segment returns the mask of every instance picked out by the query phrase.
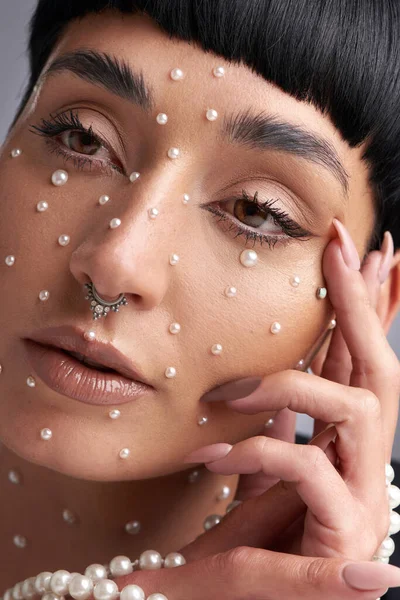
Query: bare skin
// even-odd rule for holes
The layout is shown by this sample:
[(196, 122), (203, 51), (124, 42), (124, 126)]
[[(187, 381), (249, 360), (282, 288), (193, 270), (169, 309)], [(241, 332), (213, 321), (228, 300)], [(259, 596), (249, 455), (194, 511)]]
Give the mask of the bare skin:
[[(211, 389), (229, 381), (293, 368), (301, 358), (317, 361), (327, 347), (319, 347), (334, 314), (329, 299), (316, 300), (315, 290), (324, 284), (320, 262), (327, 243), (335, 234), (331, 218), (336, 217), (347, 226), (362, 258), (373, 226), (373, 202), (366, 165), (360, 160), (364, 148), (352, 149), (342, 140), (327, 116), (296, 100), (239, 65), (232, 65), (186, 42), (171, 41), (147, 17), (106, 14), (88, 17), (70, 25), (50, 60), (83, 47), (113, 55), (144, 74), (156, 102), (149, 113), (66, 71), (41, 82), (39, 90), (7, 139), (0, 157), (0, 247), (3, 255), (16, 254), (16, 265), (0, 269), (0, 286), (9, 292), (1, 296), (0, 325), (1, 401), (0, 405), (1, 481), (0, 555), (6, 559), (0, 582), (3, 589), (42, 570), (82, 570), (91, 562), (108, 562), (116, 553), (136, 557), (143, 549), (154, 548), (163, 553), (182, 547), (203, 531), (202, 522), (209, 513), (222, 513), (234, 495), (239, 476), (225, 476), (203, 470), (196, 484), (188, 484), (184, 455), (201, 446), (223, 441), (233, 444), (257, 434), (275, 411), (254, 415), (238, 415), (221, 404), (205, 405), (199, 401)], [(22, 351), (22, 339), (35, 329), (66, 323), (96, 329), (98, 339), (111, 341), (135, 360), (157, 391), (151, 396), (123, 406), (121, 419), (111, 423), (104, 408), (85, 405), (53, 391), (40, 381), (33, 390), (24, 383), (31, 369)], [(349, 176), (348, 200), (343, 202), (339, 182), (322, 166), (277, 150), (262, 152), (221, 141), (215, 134), (225, 114), (248, 109), (274, 115), (323, 137), (334, 147)], [(255, 245), (259, 260), (256, 268), (244, 269), (238, 258), (243, 249), (254, 247), (199, 204), (220, 205), (234, 221), (232, 199), (245, 188), (250, 197), (259, 192), (259, 200), (277, 199), (277, 206), (309, 233), (306, 240), (289, 239), (287, 243)], [(101, 158), (142, 174), (133, 186), (123, 174), (79, 169), (48, 150), (44, 139), (29, 132), (29, 127), (71, 108), (78, 113), (83, 124), (108, 141), (114, 152), (101, 151)], [(90, 278), (105, 297), (126, 293), (130, 305), (95, 326), (80, 288)], [(389, 279), (382, 287), (378, 310), (387, 332), (400, 304), (399, 276), (400, 253), (396, 253)], [(67, 185), (59, 190), (49, 183), (52, 172), (63, 167), (71, 174)], [(64, 507), (79, 513), (80, 523), (70, 527), (61, 519)], [(134, 518), (143, 523), (138, 536), (128, 536), (122, 526)], [(23, 488), (6, 479), (10, 468), (18, 468), (24, 476)], [(232, 495), (222, 502), (215, 499), (223, 484), (231, 485)], [(172, 81), (168, 73), (176, 66), (186, 72), (184, 81)], [(284, 235), (271, 220), (265, 218), (264, 233)], [(18, 533), (28, 537), (28, 547), (17, 548), (11, 539)], [(51, 208), (43, 216), (33, 210), (39, 200), (47, 200)], [(50, 289), (52, 297), (45, 305), (36, 300), (40, 289)], [(61, 249), (55, 242), (63, 232), (71, 236), (71, 245)], [(222, 291), (230, 284), (238, 288), (238, 298), (228, 300)], [(52, 441), (44, 443), (38, 434), (44, 426), (53, 429)], [(207, 108), (215, 108), (221, 116), (213, 123), (203, 118)], [(227, 75), (219, 81), (211, 75), (213, 67), (224, 65)], [(180, 147), (182, 157), (172, 161), (166, 154), (169, 147)], [(179, 375), (172, 381), (164, 377), (165, 367), (174, 365)], [(168, 326), (177, 320), (183, 328), (178, 336), (169, 335)], [(208, 351), (215, 342), (224, 345), (223, 355), (216, 357)], [(170, 116), (167, 126), (160, 126), (154, 118), (161, 111)], [(122, 219), (122, 226), (110, 232), (107, 225), (114, 216)], [(124, 462), (118, 457), (119, 449), (128, 446), (132, 457)], [(171, 268), (167, 257), (175, 251), (181, 258), (179, 265)], [(101, 209), (96, 203), (101, 194), (109, 194), (111, 202)], [(269, 329), (274, 320), (282, 324), (282, 332), (274, 337)], [(155, 221), (148, 219), (147, 210), (156, 206), (161, 212)], [(10, 160), (10, 151), (17, 146), (24, 150), (20, 158)], [(297, 274), (302, 284), (294, 289), (288, 281)], [(187, 207), (180, 202), (184, 192), (192, 197)], [(197, 419), (208, 415), (208, 424), (199, 428)]]

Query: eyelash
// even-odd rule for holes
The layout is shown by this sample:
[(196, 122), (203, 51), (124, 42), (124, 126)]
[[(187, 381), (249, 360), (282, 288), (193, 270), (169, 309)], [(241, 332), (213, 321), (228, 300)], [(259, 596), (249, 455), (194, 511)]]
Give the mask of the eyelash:
[[(70, 111), (54, 115), (50, 115), (52, 120), (42, 119), (40, 125), (31, 125), (31, 132), (46, 138), (45, 142), (50, 152), (62, 157), (66, 161), (71, 160), (77, 169), (82, 170), (87, 166), (91, 169), (93, 165), (105, 172), (112, 175), (116, 171), (121, 174), (126, 175), (122, 168), (110, 162), (94, 158), (88, 158), (68, 150), (60, 145), (54, 138), (67, 131), (78, 131), (90, 136), (92, 142), (97, 142), (111, 153), (114, 153), (107, 142), (93, 132), (92, 125), (88, 128), (84, 127), (79, 118), (79, 114)], [(235, 238), (241, 235), (245, 235), (246, 241), (253, 240), (254, 246), (257, 241), (261, 246), (265, 241), (271, 250), (279, 242), (285, 245), (293, 238), (304, 238), (311, 234), (292, 220), (286, 212), (274, 207), (275, 200), (258, 201), (258, 190), (253, 196), (249, 196), (246, 191), (242, 189), (242, 194), (231, 198), (225, 202), (232, 200), (244, 200), (250, 203), (255, 203), (263, 211), (270, 214), (276, 223), (281, 227), (285, 234), (284, 236), (262, 234), (243, 225), (239, 225), (240, 221), (234, 221), (223, 211), (214, 205), (199, 205), (214, 215), (220, 217), (219, 221), (230, 221), (229, 231), (236, 231)]]

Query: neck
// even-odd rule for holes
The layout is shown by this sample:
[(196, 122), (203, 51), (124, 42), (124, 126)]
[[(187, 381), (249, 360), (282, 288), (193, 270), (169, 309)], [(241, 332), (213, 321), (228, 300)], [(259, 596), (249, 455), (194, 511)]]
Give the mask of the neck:
[[(0, 525), (0, 553), (3, 563), (0, 594), (19, 581), (45, 571), (54, 571), (58, 569), (81, 572), (91, 563), (108, 563), (115, 555), (128, 555), (133, 562), (146, 549), (158, 550), (163, 556), (172, 551), (178, 551), (204, 532), (203, 523), (209, 514), (224, 515), (228, 504), (233, 501), (238, 481), (238, 475), (224, 476), (213, 473), (201, 466), (170, 475), (146, 480), (115, 482), (99, 482), (76, 479), (26, 461), (2, 445), (0, 452), (0, 478), (2, 489), (0, 493), (0, 511), (2, 518)], [(140, 522), (140, 530), (134, 534), (127, 533), (125, 525), (134, 521)], [(13, 543), (14, 536), (19, 534), (27, 538), (27, 545), (22, 549)], [(66, 508), (77, 517), (76, 523), (67, 523), (63, 518), (63, 512)], [(11, 469), (21, 473), (21, 483), (15, 484), (8, 479)], [(221, 500), (217, 499), (224, 485), (232, 489), (229, 497)], [(198, 476), (193, 482), (189, 482), (189, 475), (198, 470)]]

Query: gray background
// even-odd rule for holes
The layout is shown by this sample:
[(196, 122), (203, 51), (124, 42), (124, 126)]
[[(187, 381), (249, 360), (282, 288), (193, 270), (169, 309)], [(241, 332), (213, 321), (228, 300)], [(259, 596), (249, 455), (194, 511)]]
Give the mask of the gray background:
[[(2, 84), (0, 90), (0, 140), (3, 141), (8, 127), (14, 115), (17, 105), (17, 101), (22, 95), (24, 85), (27, 80), (28, 66), (25, 50), (27, 35), (27, 24), (32, 11), (36, 3), (35, 0), (0, 0), (0, 80)], [(400, 358), (400, 314), (399, 312), (388, 336), (389, 341)], [(313, 420), (306, 415), (298, 415), (297, 426), (299, 432), (311, 438)], [(400, 461), (400, 427), (398, 427), (393, 453), (393, 457)]]

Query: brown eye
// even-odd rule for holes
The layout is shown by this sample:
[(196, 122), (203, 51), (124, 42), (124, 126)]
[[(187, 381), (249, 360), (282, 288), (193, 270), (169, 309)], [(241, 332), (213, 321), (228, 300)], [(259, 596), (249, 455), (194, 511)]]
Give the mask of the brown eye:
[[(274, 225), (277, 227), (277, 231), (283, 231), (280, 226), (275, 224), (275, 220), (269, 211), (265, 210), (256, 203), (245, 199), (246, 198), (241, 198), (237, 199), (232, 199), (226, 203), (226, 207), (233, 208), (233, 215), (241, 222), (250, 227), (256, 228), (260, 228), (268, 222), (268, 217), (270, 220), (270, 227)], [(270, 228), (267, 233), (271, 233)]]
[(61, 137), (62, 140), (65, 145), (72, 150), (80, 154), (93, 155), (97, 153), (102, 147), (102, 145), (99, 140), (96, 140), (90, 133), (78, 131), (65, 131)]

